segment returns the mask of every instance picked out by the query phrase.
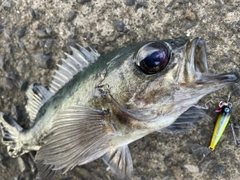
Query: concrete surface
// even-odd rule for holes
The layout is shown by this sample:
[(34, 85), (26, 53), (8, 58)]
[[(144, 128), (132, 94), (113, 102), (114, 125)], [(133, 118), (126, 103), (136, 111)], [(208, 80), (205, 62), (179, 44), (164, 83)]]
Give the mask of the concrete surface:
[[(27, 84), (35, 82), (48, 86), (57, 63), (64, 56), (63, 51), (69, 51), (69, 45), (74, 45), (76, 42), (84, 46), (90, 46), (96, 48), (101, 54), (105, 54), (114, 49), (131, 43), (159, 39), (183, 37), (203, 37), (206, 41), (210, 71), (217, 73), (235, 69), (240, 72), (240, 0), (212, 0), (208, 1), (200, 0), (141, 0), (108, 0), (102, 1), (80, 0), (76, 1), (62, 0), (33, 1), (27, 0), (0, 0), (0, 106), (0, 110), (17, 119), (22, 126), (27, 126), (26, 121), (27, 116), (24, 109), (25, 101), (24, 97)], [(209, 104), (208, 117), (193, 130), (181, 135), (173, 135), (154, 133), (130, 145), (134, 168), (131, 179), (137, 180), (154, 179), (174, 180), (221, 179), (240, 179), (240, 150), (234, 144), (230, 128), (228, 127), (216, 149), (204, 158), (205, 151), (209, 144), (213, 128), (217, 115), (214, 111), (221, 100), (226, 101), (231, 88), (226, 88), (203, 98), (199, 105), (203, 105), (208, 99), (213, 99), (214, 103)], [(29, 154), (17, 159), (8, 158), (4, 145), (0, 144), (0, 179), (22, 179), (36, 179), (36, 173), (31, 165), (32, 158)], [(115, 175), (108, 170), (100, 159), (86, 165), (76, 168), (65, 175), (61, 175), (58, 179), (116, 179)], [(238, 112), (240, 106), (239, 95), (235, 94), (231, 99), (233, 106), (233, 121), (237, 123), (240, 119)]]

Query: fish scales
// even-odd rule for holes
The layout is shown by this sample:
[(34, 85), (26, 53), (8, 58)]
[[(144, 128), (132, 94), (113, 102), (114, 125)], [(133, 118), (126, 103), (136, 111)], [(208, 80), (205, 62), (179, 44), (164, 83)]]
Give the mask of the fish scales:
[(204, 111), (193, 107), (202, 97), (212, 92), (239, 81), (239, 76), (237, 72), (232, 72), (215, 75), (208, 72), (205, 44), (204, 39), (196, 38), (191, 41), (182, 39), (153, 41), (144, 43), (137, 43), (114, 51), (105, 56), (101, 56), (93, 49), (88, 50), (78, 45), (79, 49), (72, 48), (72, 54), (66, 54), (66, 58), (55, 73), (49, 90), (38, 84), (31, 84), (26, 94), (28, 99), (26, 109), (29, 114), (31, 125), (30, 129), (23, 129), (10, 117), (1, 112), (0, 118), (2, 141), (6, 146), (9, 156), (18, 157), (33, 150), (37, 151), (35, 159), (42, 179), (54, 179), (54, 175), (58, 173), (65, 173), (78, 165), (82, 165), (101, 157), (114, 173), (121, 179), (130, 179), (133, 166), (128, 144), (156, 131), (164, 133), (179, 133), (190, 129), (200, 119), (205, 115)]

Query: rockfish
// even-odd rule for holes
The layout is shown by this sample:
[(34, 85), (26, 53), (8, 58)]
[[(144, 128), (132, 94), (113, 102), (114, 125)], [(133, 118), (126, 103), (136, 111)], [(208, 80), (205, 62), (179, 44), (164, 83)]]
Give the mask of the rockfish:
[(162, 132), (175, 133), (191, 128), (198, 119), (204, 115), (203, 110), (199, 109), (194, 106), (202, 97), (212, 92), (239, 81), (239, 75), (235, 71), (215, 75), (208, 73), (208, 66), (206, 54), (205, 41), (200, 38), (196, 38), (191, 41), (187, 40), (161, 40), (134, 44), (114, 51), (105, 56), (99, 56), (98, 52), (90, 48), (86, 49), (77, 44), (78, 48), (71, 47), (72, 55), (66, 53), (66, 57), (55, 72), (53, 79), (48, 89), (38, 84), (31, 84), (26, 92), (27, 100), (26, 108), (31, 124), (30, 129), (24, 129), (16, 123), (13, 119), (1, 112), (0, 117), (2, 136), (2, 141), (7, 147), (8, 154), (14, 158), (30, 151), (37, 151), (35, 159), (43, 179), (51, 179), (56, 172), (64, 173), (79, 165), (83, 165), (101, 157), (110, 168), (114, 172), (121, 178), (130, 179), (133, 166), (128, 144), (156, 131)]

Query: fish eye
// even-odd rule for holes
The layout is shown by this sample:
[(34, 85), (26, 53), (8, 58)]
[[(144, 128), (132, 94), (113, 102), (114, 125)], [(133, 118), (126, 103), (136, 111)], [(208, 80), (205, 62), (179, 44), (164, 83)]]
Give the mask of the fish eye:
[(140, 48), (135, 56), (136, 62), (136, 64), (144, 73), (149, 74), (153, 74), (159, 72), (165, 68), (169, 61), (169, 52), (167, 47), (163, 43), (157, 42), (153, 42), (149, 43)]

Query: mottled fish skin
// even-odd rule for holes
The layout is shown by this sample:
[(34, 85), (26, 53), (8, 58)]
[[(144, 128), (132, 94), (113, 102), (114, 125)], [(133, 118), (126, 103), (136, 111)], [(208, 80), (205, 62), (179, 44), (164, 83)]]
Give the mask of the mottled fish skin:
[[(204, 114), (202, 110), (192, 108), (201, 98), (207, 94), (239, 81), (239, 76), (236, 72), (232, 72), (215, 75), (209, 74), (206, 55), (205, 43), (203, 39), (196, 38), (191, 41), (185, 40), (165, 40), (134, 44), (112, 52), (108, 55), (99, 57), (98, 53), (93, 50), (88, 51), (80, 46), (80, 50), (72, 48), (73, 54), (68, 56), (59, 67), (48, 90), (37, 84), (32, 84), (27, 92), (28, 102), (26, 108), (29, 114), (32, 125), (30, 129), (23, 129), (12, 119), (1, 113), (0, 118), (3, 142), (7, 147), (10, 156), (16, 157), (33, 150), (37, 150), (36, 160), (40, 172), (45, 179), (52, 179), (56, 171), (64, 173), (78, 165), (82, 165), (101, 157), (108, 166), (122, 179), (130, 179), (133, 166), (128, 144), (155, 131), (174, 133), (176, 129), (187, 129)], [(154, 52), (160, 52), (159, 56), (166, 55), (168, 61), (163, 67), (149, 68), (152, 62), (146, 62)]]

